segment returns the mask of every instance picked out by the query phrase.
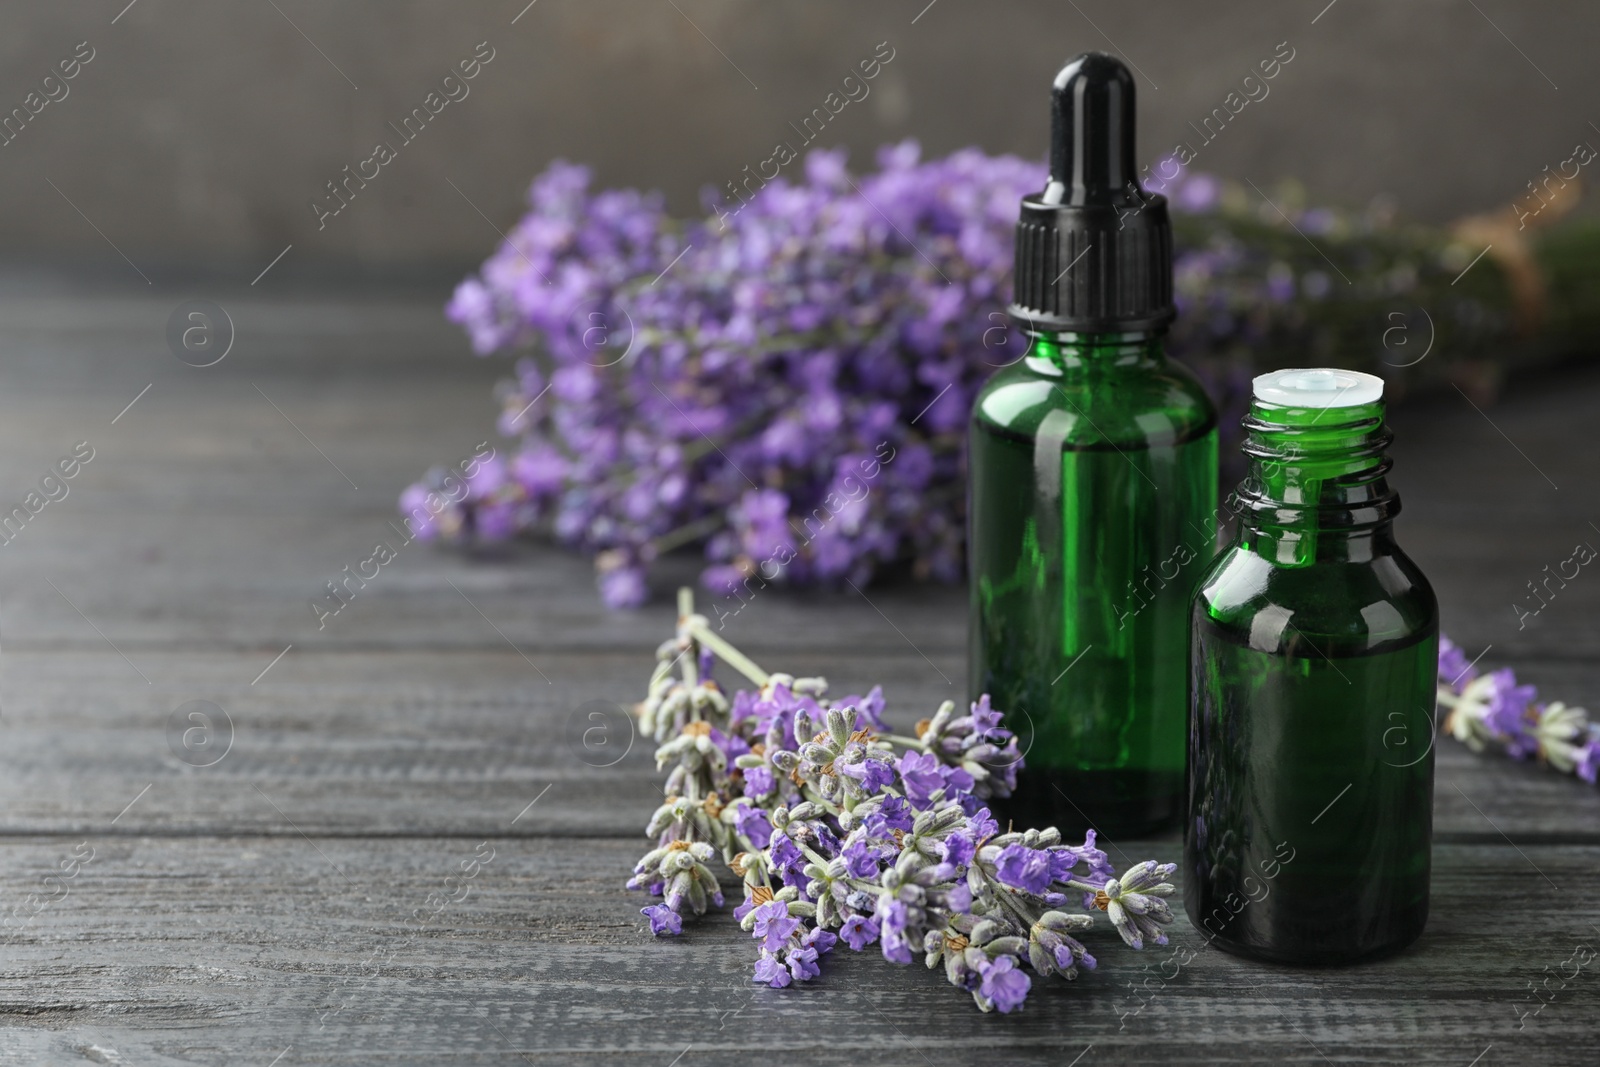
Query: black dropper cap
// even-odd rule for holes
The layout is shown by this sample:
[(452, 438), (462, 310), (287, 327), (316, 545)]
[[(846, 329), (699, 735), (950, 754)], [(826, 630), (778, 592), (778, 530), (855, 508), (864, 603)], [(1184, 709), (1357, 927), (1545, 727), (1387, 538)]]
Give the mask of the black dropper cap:
[(1015, 248), (1015, 301), (1009, 313), (1026, 332), (1121, 333), (1164, 327), (1173, 317), (1171, 233), (1165, 197), (1145, 192), (1138, 183), (1135, 166), (1135, 83), (1126, 65), (1110, 55), (1090, 51), (1069, 62), (1053, 80), (1051, 102), (1050, 179), (1044, 191), (1022, 201)]

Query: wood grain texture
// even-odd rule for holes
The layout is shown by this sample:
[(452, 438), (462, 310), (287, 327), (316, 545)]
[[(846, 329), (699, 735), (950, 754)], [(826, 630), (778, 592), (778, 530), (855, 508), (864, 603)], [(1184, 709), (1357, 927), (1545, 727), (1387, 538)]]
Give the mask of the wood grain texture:
[[(741, 1064), (762, 1057), (809, 1063), (1354, 1063), (1592, 1063), (1598, 979), (1586, 972), (1518, 1030), (1529, 990), (1583, 941), (1600, 948), (1600, 792), (1559, 775), (1438, 742), (1434, 914), (1422, 942), (1396, 959), (1328, 972), (1260, 966), (1205, 950), (1170, 980), (1155, 972), (1145, 1008), (1125, 985), (1159, 958), (1116, 951), (1102, 929), (1103, 971), (1039, 990), (1018, 1017), (985, 1017), (929, 974), (842, 952), (812, 987), (775, 992), (750, 986), (751, 944), (723, 914), (674, 941), (651, 940), (621, 882), (645, 843), (638, 831), (661, 792), (648, 743), (634, 739), (621, 706), (636, 700), (674, 613), (666, 594), (698, 569), (689, 557), (664, 561), (653, 603), (634, 613), (600, 609), (587, 562), (542, 544), (463, 553), (414, 543), (322, 629), (308, 606), (325, 582), (387, 540), (398, 491), (430, 464), (468, 455), (496, 413), (488, 388), (506, 365), (472, 360), (429, 305), (377, 300), (236, 303), (239, 351), (203, 372), (173, 361), (160, 334), (173, 299), (0, 299), (0, 503), (19, 499), (74, 441), (92, 440), (97, 458), (0, 553), (0, 909), (0, 1062), (60, 1064), (541, 1063)], [(1447, 632), (1556, 697), (1600, 707), (1600, 578), (1585, 572), (1521, 629), (1510, 605), (1594, 523), (1600, 446), (1579, 431), (1600, 415), (1600, 376), (1528, 382), (1483, 414), (1449, 394), (1396, 409), (1396, 480), (1407, 503), (1398, 534), (1438, 588)], [(891, 721), (907, 725), (964, 688), (965, 598), (962, 590), (890, 585), (843, 593), (764, 591), (726, 621), (726, 633), (767, 667), (828, 675), (838, 695), (884, 683)], [(214, 766), (185, 763), (180, 708), (193, 699), (215, 702), (232, 722), (232, 745)], [(402, 926), (485, 841), (495, 852), (461, 899), (413, 932)], [(1175, 856), (1171, 837), (1113, 844), (1131, 858)], [(44, 880), (82, 844), (95, 858), (65, 883)], [(1199, 943), (1182, 919), (1174, 942)]]
[[(1042, 982), (1021, 1013), (985, 1017), (938, 975), (839, 948), (816, 983), (775, 992), (748, 981), (755, 947), (725, 912), (688, 926), (680, 939), (653, 940), (615, 876), (639, 851), (624, 841), (417, 839), (108, 838), (88, 833), (95, 855), (59, 898), (13, 934), (0, 967), (0, 1052), (8, 1062), (69, 1062), (72, 1047), (115, 1048), (126, 1063), (266, 1063), (287, 1046), (291, 1063), (457, 1063), (669, 1062), (737, 1064), (751, 1055), (819, 1062), (1064, 1064), (1091, 1045), (1082, 1063), (1408, 1063), (1465, 1065), (1492, 1043), (1494, 1063), (1588, 1064), (1600, 975), (1584, 970), (1534, 1017), (1526, 984), (1568, 959), (1577, 943), (1600, 947), (1600, 907), (1583, 885), (1600, 857), (1595, 847), (1441, 845), (1436, 851), (1433, 914), (1422, 940), (1392, 960), (1333, 971), (1295, 970), (1246, 962), (1209, 949), (1181, 917), (1168, 950), (1127, 951), (1103, 921), (1084, 938), (1102, 965), (1073, 983)], [(0, 844), (3, 900), (40, 890), (41, 876), (81, 840), (69, 837)], [(1161, 965), (1179, 945), (1195, 952), (1187, 966)], [(490, 852), (474, 877), (461, 877), (461, 862)], [(1140, 850), (1160, 860), (1175, 857), (1170, 844)], [(430, 904), (433, 893), (465, 899)]]
[[(653, 641), (627, 651), (542, 653), (527, 645), (543, 676), (502, 641), (499, 649), (291, 651), (252, 686), (276, 653), (181, 653), (125, 648), (155, 684), (147, 686), (115, 653), (25, 651), (6, 655), (4, 718), (8, 772), (0, 780), (0, 833), (86, 833), (148, 785), (152, 788), (117, 824), (122, 833), (290, 833), (287, 817), (308, 832), (327, 834), (582, 834), (634, 837), (660, 798), (651, 745), (635, 734), (626, 708), (641, 696)], [(1579, 841), (1600, 844), (1600, 791), (1538, 767), (1470, 753), (1449, 739), (1437, 742), (1436, 833), (1450, 840)], [(828, 676), (839, 696), (884, 684), (890, 723), (907, 730), (951, 691), (916, 653), (842, 655), (812, 651), (773, 664)], [(185, 764), (182, 732), (191, 724), (174, 712), (191, 700), (209, 700), (225, 710), (233, 726), (232, 747), (211, 767)], [(1539, 676), (1553, 692), (1573, 693), (1585, 668), (1562, 664)], [(551, 791), (510, 832), (500, 825), (548, 785)], [(1412, 758), (1396, 744), (1396, 762)]]

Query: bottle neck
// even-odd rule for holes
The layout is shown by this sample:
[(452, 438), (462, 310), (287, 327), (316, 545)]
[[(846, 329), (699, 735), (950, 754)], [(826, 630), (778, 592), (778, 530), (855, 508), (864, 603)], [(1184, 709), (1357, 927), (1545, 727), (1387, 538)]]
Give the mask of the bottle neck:
[(1392, 518), (1400, 510), (1399, 496), (1389, 488), (1385, 476), (1392, 464), (1385, 452), (1393, 436), (1385, 426), (1383, 402), (1338, 408), (1294, 408), (1269, 404), (1257, 399), (1243, 422), (1246, 435), (1243, 450), (1250, 462), (1248, 474), (1235, 493), (1235, 503), (1241, 515), (1240, 545), (1283, 566), (1301, 566), (1320, 561), (1368, 559), (1392, 543)]
[(1126, 333), (1078, 333), (1046, 332), (1033, 335), (1025, 359), (1037, 370), (1064, 376), (1156, 367), (1166, 362), (1163, 341), (1165, 329)]

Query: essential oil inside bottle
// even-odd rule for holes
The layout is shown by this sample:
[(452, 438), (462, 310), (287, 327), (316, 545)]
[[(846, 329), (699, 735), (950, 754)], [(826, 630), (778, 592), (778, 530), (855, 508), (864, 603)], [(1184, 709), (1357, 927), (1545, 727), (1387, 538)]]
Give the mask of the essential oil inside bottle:
[(1431, 839), (1433, 714), (1438, 634), (1436, 601), (1426, 580), (1394, 542), (1392, 526), (1400, 501), (1388, 485), (1381, 379), (1349, 371), (1280, 371), (1257, 379), (1245, 446), (1251, 470), (1232, 502), (1240, 512), (1239, 534), (1208, 569), (1195, 596), (1190, 661), (1189, 813), (1185, 849), (1185, 902), (1192, 922), (1219, 947), (1248, 956), (1289, 963), (1338, 963), (1398, 950), (1420, 935), (1427, 918)]
[(1172, 317), (1170, 231), (1164, 198), (1145, 193), (1134, 178), (1134, 80), (1119, 60), (1093, 52), (1071, 62), (1054, 81), (1050, 182), (1042, 193), (1023, 202), (1017, 237), (1016, 299), (1011, 317), (1032, 341), (1026, 356), (995, 374), (976, 401), (970, 432), (969, 567), (971, 578), (970, 692), (987, 692), (1019, 730), (1027, 764), (1003, 813), (1020, 824), (1099, 829), (1111, 838), (1175, 825), (1182, 804), (1189, 598), (1214, 545), (1217, 464), (1215, 412), (1193, 375), (1164, 356), (1161, 339)]

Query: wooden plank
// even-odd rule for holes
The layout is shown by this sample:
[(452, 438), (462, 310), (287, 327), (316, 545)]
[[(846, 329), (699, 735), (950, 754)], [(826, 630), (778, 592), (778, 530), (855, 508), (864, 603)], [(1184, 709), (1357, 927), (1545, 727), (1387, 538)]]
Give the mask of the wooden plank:
[[(474, 877), (446, 883), (480, 847), (479, 839), (115, 838), (87, 834), (94, 857), (32, 921), (14, 930), (0, 966), (0, 1051), (8, 1062), (69, 1062), (90, 1045), (116, 1050), (120, 1063), (267, 1063), (288, 1047), (282, 1062), (536, 1062), (748, 1063), (752, 1054), (820, 1064), (887, 1063), (1083, 1063), (1408, 1063), (1464, 1066), (1492, 1046), (1487, 1063), (1590, 1064), (1600, 976), (1584, 971), (1532, 1018), (1527, 986), (1567, 960), (1577, 944), (1600, 945), (1600, 903), (1590, 877), (1600, 858), (1595, 847), (1441, 846), (1436, 851), (1431, 925), (1415, 947), (1388, 961), (1327, 971), (1264, 967), (1206, 948), (1184, 918), (1174, 927), (1173, 944), (1196, 952), (1189, 965), (1160, 971), (1171, 950), (1137, 955), (1121, 947), (1104, 921), (1083, 939), (1103, 963), (1075, 983), (1044, 983), (1016, 1016), (982, 1016), (939, 976), (839, 948), (816, 983), (777, 992), (749, 983), (754, 946), (725, 912), (689, 928), (681, 939), (652, 940), (637, 913), (643, 897), (619, 889), (637, 847), (621, 841), (496, 840)], [(72, 837), (0, 843), (0, 900), (22, 901), (79, 843)], [(433, 894), (464, 894), (415, 930), (403, 924)], [(1143, 1007), (1127, 985), (1152, 975)]]
[[(72, 496), (58, 515), (47, 510), (0, 555), (10, 577), (7, 641), (15, 648), (103, 647), (101, 639), (62, 597), (62, 592), (118, 646), (259, 649), (301, 640), (342, 647), (483, 647), (497, 640), (480, 610), (519, 644), (550, 650), (652, 649), (672, 623), (671, 590), (680, 582), (694, 582), (698, 567), (692, 559), (669, 560), (656, 577), (654, 602), (639, 612), (608, 612), (597, 603), (589, 561), (550, 546), (520, 545), (485, 553), (464, 554), (419, 543), (405, 545), (386, 506), (345, 515), (323, 511), (229, 516), (191, 503), (169, 514), (72, 512)], [(711, 617), (728, 610), (727, 632), (750, 651), (771, 654), (801, 647), (840, 653), (864, 648), (925, 654), (959, 686), (965, 653), (965, 593), (958, 589), (900, 585), (842, 592), (761, 589), (742, 606), (704, 604)], [(1486, 572), (1538, 573), (1537, 553), (1524, 550), (1520, 558), (1490, 565), (1463, 561), (1455, 572), (1431, 568), (1444, 605), (1444, 629), (1475, 653), (1494, 646), (1486, 662), (1521, 667), (1547, 660), (1592, 661), (1600, 640), (1600, 581), (1570, 587), (1537, 637), (1517, 632), (1508, 599), (1493, 602), (1476, 577)], [(379, 540), (398, 550), (399, 558), (365, 589), (348, 611), (319, 631), (312, 601), (327, 595), (326, 584), (369, 557)], [(325, 466), (316, 476), (338, 481)], [(117, 582), (92, 580), (114, 572)]]
[[(147, 784), (151, 789), (117, 825), (125, 833), (293, 833), (289, 820), (308, 832), (344, 835), (514, 833), (637, 836), (662, 793), (649, 742), (634, 736), (625, 709), (641, 696), (651, 660), (647, 647), (608, 653), (530, 653), (531, 663), (503, 643), (498, 650), (331, 651), (297, 646), (274, 665), (274, 649), (247, 654), (128, 652), (151, 686), (114, 652), (7, 652), (3, 682), (5, 745), (0, 752), (0, 834), (84, 832), (113, 815)], [(1600, 843), (1600, 789), (1529, 764), (1473, 754), (1446, 738), (1437, 747), (1436, 830), (1444, 838), (1491, 841), (1579, 840)], [(838, 696), (884, 684), (890, 723), (906, 731), (951, 694), (951, 688), (915, 653), (842, 655), (812, 651), (781, 661), (782, 667), (828, 675)], [(233, 728), (232, 748), (208, 767), (225, 737), (219, 718), (215, 740), (194, 734), (182, 707), (199, 699), (223, 708)], [(1568, 665), (1548, 675), (1553, 691), (1573, 692), (1588, 669)], [(510, 831), (500, 825), (548, 787), (550, 792)]]

